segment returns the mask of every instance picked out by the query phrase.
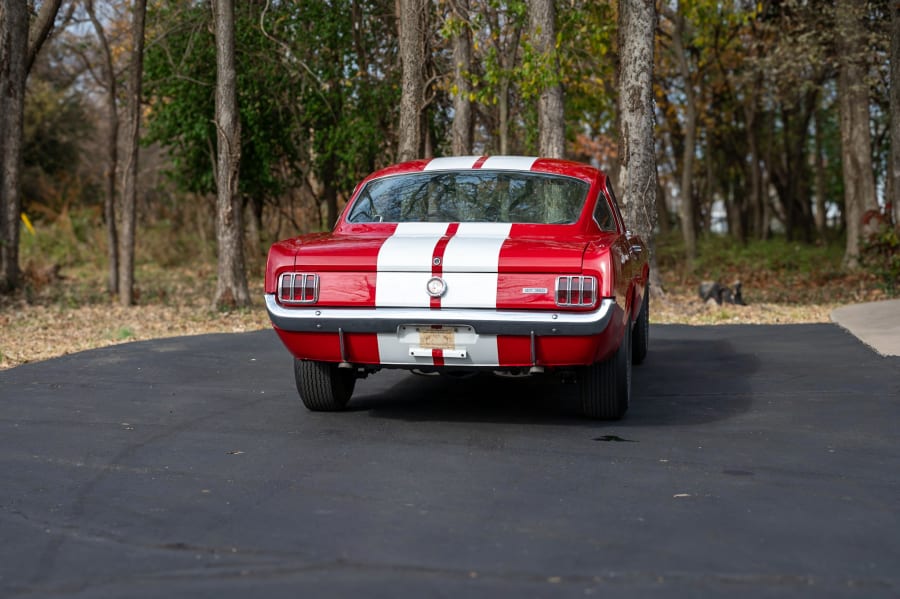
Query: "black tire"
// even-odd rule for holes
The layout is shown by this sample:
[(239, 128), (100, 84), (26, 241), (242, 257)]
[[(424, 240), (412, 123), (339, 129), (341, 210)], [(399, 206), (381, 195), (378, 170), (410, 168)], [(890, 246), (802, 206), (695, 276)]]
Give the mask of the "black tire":
[(336, 364), (330, 363), (295, 359), (294, 367), (297, 389), (304, 406), (311, 411), (339, 411), (345, 408), (354, 390), (356, 379), (354, 369), (339, 369)]
[(634, 364), (638, 365), (644, 362), (648, 352), (650, 336), (649, 314), (650, 290), (648, 285), (645, 291), (645, 296), (637, 319), (634, 326), (632, 345), (632, 359)]
[(631, 327), (626, 325), (626, 331), (618, 350), (605, 361), (582, 368), (580, 375), (580, 388), (583, 414), (590, 418), (605, 420), (619, 420), (624, 416), (630, 404), (632, 366)]

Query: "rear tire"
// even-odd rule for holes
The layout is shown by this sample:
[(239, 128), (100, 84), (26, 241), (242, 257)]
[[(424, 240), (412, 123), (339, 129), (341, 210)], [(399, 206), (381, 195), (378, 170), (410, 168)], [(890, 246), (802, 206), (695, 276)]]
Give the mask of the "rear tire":
[(305, 407), (312, 411), (339, 411), (344, 409), (352, 394), (355, 386), (356, 374), (353, 369), (340, 369), (336, 364), (330, 363), (295, 359), (294, 367), (297, 390)]
[(640, 311), (639, 315), (634, 325), (634, 331), (632, 345), (632, 359), (634, 364), (638, 365), (644, 362), (648, 352), (650, 335), (649, 318), (650, 289), (648, 285), (645, 291), (645, 296)]
[(580, 388), (583, 414), (589, 418), (605, 420), (620, 420), (629, 408), (631, 389), (632, 351), (631, 343), (632, 335), (631, 326), (625, 326), (626, 330), (620, 345), (614, 354), (604, 361), (583, 367), (580, 373)]

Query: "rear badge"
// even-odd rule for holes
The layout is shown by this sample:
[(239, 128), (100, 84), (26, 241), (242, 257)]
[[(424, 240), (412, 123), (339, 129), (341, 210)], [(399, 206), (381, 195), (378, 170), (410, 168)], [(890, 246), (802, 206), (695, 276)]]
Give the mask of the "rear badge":
[(548, 294), (548, 288), (527, 287), (522, 289), (522, 294)]
[(446, 292), (447, 286), (444, 280), (439, 277), (433, 277), (427, 281), (426, 288), (427, 292), (430, 296), (435, 298), (443, 296)]

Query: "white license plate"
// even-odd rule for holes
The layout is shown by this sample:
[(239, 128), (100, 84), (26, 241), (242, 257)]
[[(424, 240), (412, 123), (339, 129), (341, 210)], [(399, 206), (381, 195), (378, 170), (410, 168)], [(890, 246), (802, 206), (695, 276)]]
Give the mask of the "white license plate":
[(450, 327), (444, 328), (432, 328), (419, 328), (418, 330), (420, 347), (434, 349), (455, 349), (456, 345), (456, 330)]
[(448, 326), (402, 325), (398, 331), (398, 340), (409, 346), (409, 355), (419, 357), (431, 357), (434, 350), (441, 350), (442, 357), (463, 359), (467, 358), (468, 354), (467, 346), (474, 343), (476, 338), (474, 330), (471, 326)]

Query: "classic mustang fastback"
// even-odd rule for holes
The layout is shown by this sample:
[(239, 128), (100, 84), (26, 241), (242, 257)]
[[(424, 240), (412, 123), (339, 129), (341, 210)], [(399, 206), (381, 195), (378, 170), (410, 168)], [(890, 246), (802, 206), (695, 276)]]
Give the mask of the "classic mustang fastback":
[(332, 232), (306, 235), (276, 243), (270, 248), (265, 282), (266, 306), (275, 330), (295, 359), (296, 386), (307, 409), (321, 411), (340, 410), (348, 403), (356, 380), (385, 367), (425, 372), (533, 375), (556, 373), (577, 382), (585, 416), (619, 420), (627, 410), (631, 392), (631, 365), (645, 360), (649, 336), (648, 264), (644, 242), (627, 231), (606, 174), (588, 165), (563, 160), (509, 156), (440, 158), (398, 164), (369, 175), (356, 189)]

